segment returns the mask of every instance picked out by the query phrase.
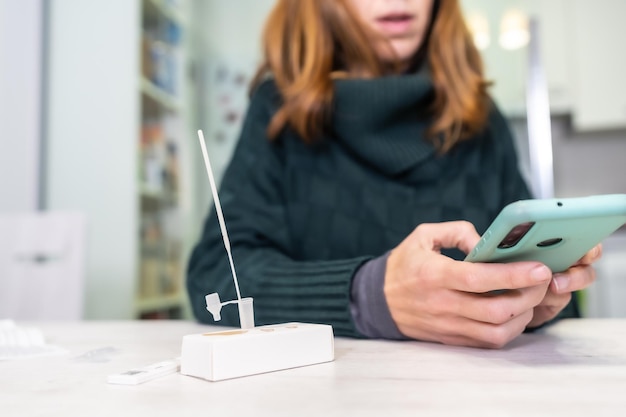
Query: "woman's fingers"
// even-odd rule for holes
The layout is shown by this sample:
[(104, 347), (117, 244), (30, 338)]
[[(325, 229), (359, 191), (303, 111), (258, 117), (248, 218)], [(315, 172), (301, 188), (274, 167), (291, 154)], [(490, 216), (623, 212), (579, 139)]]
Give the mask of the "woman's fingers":
[(537, 286), (519, 289), (502, 291), (494, 295), (490, 294), (478, 294), (453, 291), (450, 298), (455, 301), (448, 303), (448, 312), (460, 316), (477, 321), (490, 324), (504, 324), (530, 311), (536, 306), (541, 303), (545, 296), (547, 288), (547, 282), (546, 284)]
[(602, 254), (602, 244), (599, 244), (595, 246), (582, 257), (576, 264), (577, 265), (590, 265), (597, 261), (601, 258)]
[(563, 310), (571, 300), (572, 293), (556, 294), (550, 290), (549, 290), (542, 302), (534, 308), (532, 320), (528, 324), (529, 328), (537, 327), (555, 318), (561, 310)]
[(587, 265), (580, 265), (569, 268), (566, 272), (554, 274), (550, 287), (553, 292), (557, 294), (563, 294), (581, 290), (586, 288), (595, 282), (596, 278), (596, 273), (594, 267)]
[(523, 332), (533, 317), (533, 310), (528, 310), (504, 323), (499, 324), (495, 324), (472, 320), (467, 320), (465, 324), (463, 333), (475, 342), (474, 346), (486, 348), (499, 348), (503, 347)]
[(485, 348), (500, 348), (504, 346), (524, 331), (533, 316), (532, 310), (528, 310), (502, 324), (495, 324), (472, 320), (462, 316), (448, 315), (425, 318), (413, 317), (414, 321), (405, 335), (420, 340), (437, 342), (446, 344)]
[[(529, 327), (537, 327), (555, 318), (561, 310), (565, 308), (571, 300), (572, 292), (584, 289), (591, 285), (596, 280), (596, 273), (592, 266), (582, 264), (570, 268), (565, 272), (554, 274), (553, 278), (543, 300), (534, 308), (534, 313), (533, 318), (529, 324)], [(595, 255), (591, 250), (589, 259), (600, 255), (596, 251)]]
[(446, 267), (445, 283), (447, 287), (460, 291), (476, 293), (483, 293), (506, 289), (517, 289), (531, 287), (548, 283), (552, 277), (552, 273), (548, 267), (538, 262), (517, 262), (509, 264), (457, 262), (451, 261)]
[(480, 237), (472, 224), (466, 221), (453, 221), (442, 223), (426, 223), (419, 225), (411, 235), (422, 249), (434, 251), (438, 251), (442, 248), (457, 248), (465, 253), (469, 253), (479, 241)]

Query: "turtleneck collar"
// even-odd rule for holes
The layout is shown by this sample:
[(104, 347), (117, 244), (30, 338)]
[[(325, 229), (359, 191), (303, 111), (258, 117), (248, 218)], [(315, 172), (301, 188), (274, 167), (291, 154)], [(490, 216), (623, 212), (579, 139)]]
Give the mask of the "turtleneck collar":
[(371, 79), (335, 79), (335, 85), (332, 127), (335, 137), (360, 159), (387, 175), (399, 174), (419, 164), (436, 152), (434, 146), (424, 138), (431, 120), (429, 116), (428, 107), (432, 102), (434, 91), (432, 82), (426, 71), (422, 70), (417, 73), (382, 77)]

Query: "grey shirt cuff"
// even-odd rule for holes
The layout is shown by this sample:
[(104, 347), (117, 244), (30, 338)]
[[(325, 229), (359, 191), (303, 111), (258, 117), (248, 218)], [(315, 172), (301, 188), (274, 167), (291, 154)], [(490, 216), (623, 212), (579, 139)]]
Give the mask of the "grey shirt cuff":
[(398, 329), (389, 310), (384, 293), (384, 284), (387, 259), (390, 253), (386, 253), (385, 255), (372, 259), (361, 266), (354, 275), (352, 283), (350, 309), (357, 330), (362, 334), (370, 338), (395, 339), (408, 339)]

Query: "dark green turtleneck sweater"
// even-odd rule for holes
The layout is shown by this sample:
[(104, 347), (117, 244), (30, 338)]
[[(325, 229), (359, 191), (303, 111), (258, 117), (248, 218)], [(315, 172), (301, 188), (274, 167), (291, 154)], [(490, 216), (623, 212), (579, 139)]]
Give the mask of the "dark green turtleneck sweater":
[[(432, 99), (432, 83), (424, 73), (365, 80), (336, 80), (332, 125), (323, 141), (314, 146), (306, 145), (288, 128), (274, 141), (268, 140), (265, 130), (282, 101), (273, 81), (269, 80), (258, 87), (251, 100), (239, 143), (221, 184), (220, 196), (242, 296), (253, 296), (256, 324), (265, 324), (292, 321), (329, 323), (337, 335), (358, 336), (350, 311), (350, 288), (354, 273), (363, 263), (394, 248), (420, 223), (465, 219), (472, 222), (481, 234), (503, 206), (513, 201), (530, 197), (519, 171), (511, 134), (501, 114), (494, 107), (483, 134), (460, 144), (445, 156), (438, 156), (431, 144), (423, 139), (429, 123), (426, 110)], [(224, 301), (236, 298), (227, 258), (214, 208), (209, 215), (200, 241), (193, 252), (189, 265), (187, 286), (194, 313), (201, 322), (214, 323), (205, 306), (204, 295), (217, 291)], [(233, 305), (223, 309), (221, 324), (238, 326), (238, 311)], [(456, 251), (447, 254), (458, 259), (463, 255)]]

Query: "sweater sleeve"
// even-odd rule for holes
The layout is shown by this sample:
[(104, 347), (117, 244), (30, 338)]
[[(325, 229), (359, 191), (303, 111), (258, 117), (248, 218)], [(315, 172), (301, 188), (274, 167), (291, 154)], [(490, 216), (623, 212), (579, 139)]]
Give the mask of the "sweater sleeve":
[[(350, 288), (353, 274), (368, 258), (361, 258), (326, 261), (293, 259), (290, 232), (286, 219), (283, 195), (284, 179), (284, 166), (280, 138), (274, 141), (267, 139), (266, 130), (277, 103), (278, 94), (273, 83), (267, 80), (254, 92), (246, 117), (240, 139), (230, 164), (225, 173), (220, 189), (220, 199), (232, 250), (232, 254), (242, 297), (254, 297), (255, 322), (259, 325), (293, 321), (332, 324), (336, 335), (362, 337), (354, 325), (350, 310)], [(236, 299), (236, 293), (215, 210), (211, 208), (201, 238), (191, 254), (187, 272), (187, 289), (194, 315), (201, 322), (214, 323), (206, 308), (204, 298), (207, 293), (218, 292), (222, 300)], [(218, 324), (239, 326), (237, 307), (229, 305), (222, 310), (222, 320)]]
[(389, 252), (365, 263), (356, 273), (354, 277), (351, 292), (351, 311), (357, 329), (363, 334), (371, 338), (403, 340), (408, 339), (398, 329), (391, 315), (384, 292), (385, 273)]

